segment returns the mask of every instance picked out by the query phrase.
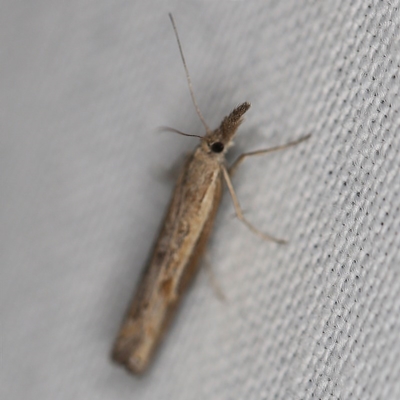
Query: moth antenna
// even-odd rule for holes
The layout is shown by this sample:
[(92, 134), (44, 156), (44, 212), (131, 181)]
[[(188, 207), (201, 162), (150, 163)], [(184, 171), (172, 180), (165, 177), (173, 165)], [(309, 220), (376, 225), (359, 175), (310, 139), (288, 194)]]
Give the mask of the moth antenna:
[(158, 129), (161, 131), (165, 131), (172, 132), (185, 136), (189, 137), (193, 137), (200, 138), (202, 141), (204, 138), (204, 137), (199, 135), (189, 134), (185, 133), (174, 128), (169, 127), (165, 126), (163, 126)]
[(194, 95), (194, 93), (191, 80), (185, 59), (182, 48), (178, 33), (174, 19), (171, 13), (169, 13), (169, 15), (174, 31), (178, 45), (181, 57), (185, 71), (188, 85), (193, 104), (200, 119), (204, 126), (207, 133), (210, 133), (211, 131), (206, 122), (200, 110)]

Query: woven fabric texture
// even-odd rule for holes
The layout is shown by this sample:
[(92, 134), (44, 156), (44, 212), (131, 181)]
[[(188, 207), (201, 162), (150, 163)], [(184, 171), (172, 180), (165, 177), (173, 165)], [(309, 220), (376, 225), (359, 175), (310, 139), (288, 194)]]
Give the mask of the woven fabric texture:
[[(130, 399), (156, 400), (287, 399), (400, 400), (400, 0), (313, 1), (309, 0), (218, 1), (61, 1), (19, 2), (7, 0), (0, 5), (0, 111), (1, 137), (0, 177), (1, 353), (0, 398), (9, 400)], [(227, 298), (219, 302), (205, 268), (200, 271), (146, 376), (137, 379), (109, 361), (111, 346), (152, 245), (174, 184), (175, 168), (197, 140), (156, 130), (165, 124), (188, 133), (203, 134), (203, 129), (192, 105), (168, 12), (176, 19), (199, 105), (209, 125), (214, 128), (233, 107), (246, 100), (252, 104), (228, 157), (230, 162), (240, 153), (281, 144), (312, 132), (311, 140), (284, 151), (246, 160), (232, 181), (247, 218), (261, 230), (288, 240), (287, 246), (263, 242), (235, 218), (231, 200), (225, 192), (207, 253), (213, 276)]]

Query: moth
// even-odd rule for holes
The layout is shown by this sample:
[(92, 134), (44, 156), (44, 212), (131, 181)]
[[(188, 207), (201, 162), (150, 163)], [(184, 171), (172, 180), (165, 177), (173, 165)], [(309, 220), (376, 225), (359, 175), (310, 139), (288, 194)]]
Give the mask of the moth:
[(211, 130), (206, 123), (197, 104), (176, 26), (173, 17), (169, 13), (185, 71), (192, 100), (197, 113), (205, 128), (205, 136), (189, 135), (174, 129), (168, 129), (183, 135), (199, 137), (200, 143), (184, 164), (178, 179), (149, 263), (143, 274), (116, 340), (113, 350), (113, 359), (122, 364), (133, 373), (139, 374), (145, 371), (173, 316), (180, 301), (188, 286), (198, 269), (199, 262), (207, 244), (221, 199), (224, 180), (232, 198), (237, 217), (252, 231), (264, 239), (280, 243), (284, 242), (258, 230), (243, 215), (230, 178), (238, 166), (246, 157), (264, 154), (292, 146), (306, 140), (310, 135), (277, 147), (242, 154), (228, 170), (226, 164), (225, 155), (230, 146), (237, 130), (243, 121), (243, 117), (250, 107), (250, 103), (245, 102), (235, 108), (229, 115), (224, 118), (217, 129)]

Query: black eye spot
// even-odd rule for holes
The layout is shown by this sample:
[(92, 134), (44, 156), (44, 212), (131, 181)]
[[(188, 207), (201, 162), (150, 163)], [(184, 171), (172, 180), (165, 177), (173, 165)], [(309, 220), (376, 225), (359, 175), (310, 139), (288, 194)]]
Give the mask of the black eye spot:
[(216, 142), (211, 145), (211, 150), (215, 153), (220, 153), (224, 150), (224, 146), (223, 143), (219, 142)]

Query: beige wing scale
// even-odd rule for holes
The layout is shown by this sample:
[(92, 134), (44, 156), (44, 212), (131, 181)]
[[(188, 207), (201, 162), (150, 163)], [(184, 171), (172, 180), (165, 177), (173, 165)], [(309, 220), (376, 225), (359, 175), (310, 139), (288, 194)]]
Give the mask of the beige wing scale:
[[(198, 263), (204, 251), (220, 201), (222, 184), (220, 168), (212, 168), (212, 174), (207, 165), (210, 161), (204, 158), (196, 151), (185, 164), (179, 178), (150, 261), (139, 283), (137, 290), (116, 341), (113, 352), (113, 358), (135, 373), (140, 373), (145, 369), (152, 355), (169, 323), (183, 292), (187, 288), (198, 268)], [(194, 188), (186, 182), (200, 181), (206, 180), (209, 185), (198, 185)]]

